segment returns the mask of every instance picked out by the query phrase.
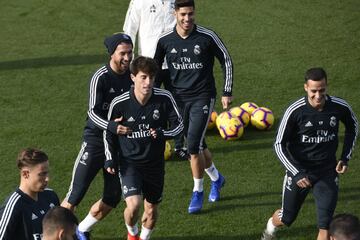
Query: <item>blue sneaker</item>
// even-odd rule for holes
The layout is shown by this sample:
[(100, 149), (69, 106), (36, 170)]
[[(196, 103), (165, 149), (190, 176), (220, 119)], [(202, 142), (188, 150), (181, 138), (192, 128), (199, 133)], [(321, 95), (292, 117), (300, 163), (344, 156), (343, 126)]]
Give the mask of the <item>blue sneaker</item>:
[(78, 226), (76, 229), (76, 236), (78, 240), (90, 240), (90, 233), (88, 232), (83, 232), (79, 231)]
[(188, 206), (188, 211), (191, 215), (192, 214), (200, 212), (201, 209), (203, 204), (203, 192), (200, 192), (197, 191), (193, 192), (189, 207)]
[(210, 202), (214, 202), (219, 201), (220, 197), (220, 191), (223, 186), (224, 186), (225, 182), (225, 178), (219, 173), (219, 177), (218, 180), (214, 181), (211, 182), (211, 188), (208, 200)]

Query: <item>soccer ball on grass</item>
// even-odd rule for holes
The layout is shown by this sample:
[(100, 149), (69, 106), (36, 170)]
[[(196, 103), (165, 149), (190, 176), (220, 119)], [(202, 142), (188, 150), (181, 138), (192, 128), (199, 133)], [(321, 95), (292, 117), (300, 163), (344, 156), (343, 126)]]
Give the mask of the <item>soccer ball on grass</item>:
[(221, 137), (226, 140), (234, 140), (238, 139), (243, 135), (244, 129), (243, 125), (238, 118), (234, 117), (233, 118), (227, 119), (222, 120), (220, 124), (219, 125), (219, 132)]
[(260, 130), (265, 130), (269, 129), (273, 126), (274, 122), (274, 116), (271, 110), (267, 108), (263, 107), (260, 107), (254, 110), (251, 116), (251, 124), (255, 127)]

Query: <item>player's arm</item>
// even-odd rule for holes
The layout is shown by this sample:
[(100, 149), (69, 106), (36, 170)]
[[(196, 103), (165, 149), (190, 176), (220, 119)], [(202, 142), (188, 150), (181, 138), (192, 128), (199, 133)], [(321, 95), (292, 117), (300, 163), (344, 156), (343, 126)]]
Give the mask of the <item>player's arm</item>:
[(217, 33), (212, 32), (213, 44), (214, 54), (216, 58), (217, 58), (221, 66), (224, 78), (223, 91), (221, 102), (224, 109), (228, 109), (232, 101), (232, 97), (233, 77), (233, 65), (232, 60), (224, 44), (220, 38), (215, 34)]
[(337, 165), (336, 170), (338, 173), (345, 173), (347, 170), (348, 166), (348, 162), (350, 159), (352, 155), (355, 146), (356, 140), (358, 133), (358, 127), (359, 129), (358, 121), (354, 113), (351, 108), (344, 100), (340, 99), (341, 103), (345, 106), (344, 111), (343, 118), (340, 120), (344, 123), (345, 127), (345, 133), (342, 151), (340, 159)]
[(26, 230), (24, 226), (24, 219), (21, 213), (18, 204), (16, 203), (17, 199), (21, 196), (14, 194), (13, 194), (5, 205), (0, 208), (0, 239), (3, 240), (11, 240), (16, 239), (17, 236), (19, 231), (26, 233)]
[(164, 111), (167, 115), (165, 116), (169, 127), (166, 129), (159, 128), (157, 129), (150, 129), (152, 137), (156, 139), (161, 138), (166, 140), (174, 138), (182, 132), (184, 127), (183, 124), (182, 118), (180, 114), (174, 99), (169, 91), (165, 90), (155, 89), (155, 91), (162, 91), (167, 99), (164, 101), (165, 107), (165, 111)]
[(118, 132), (118, 122), (114, 121), (109, 121), (105, 119), (102, 118), (100, 113), (101, 113), (104, 102), (104, 98), (103, 89), (104, 85), (103, 83), (104, 79), (100, 76), (99, 77), (99, 72), (95, 73), (90, 82), (89, 91), (89, 101), (88, 116), (93, 123), (99, 128), (103, 130), (108, 130), (115, 134), (119, 133)]
[(174, 138), (182, 132), (184, 128), (183, 121), (175, 101), (173, 97), (170, 92), (166, 91), (168, 93), (167, 98), (168, 96), (167, 110), (168, 116), (167, 114), (169, 128), (165, 130), (164, 131), (164, 136), (166, 140)]
[(158, 69), (160, 70), (156, 76), (155, 79), (154, 87), (160, 88), (163, 81), (162, 76), (163, 76), (161, 71), (163, 62), (165, 57), (165, 49), (163, 45), (162, 44), (161, 38), (160, 38), (157, 43), (156, 49), (155, 52), (153, 59), (155, 60), (158, 65)]
[[(291, 107), (289, 107), (286, 111), (279, 126), (274, 145), (274, 149), (278, 158), (283, 166), (287, 171), (289, 173), (293, 176), (293, 180), (297, 182), (302, 179), (306, 178), (306, 174), (300, 170), (300, 166), (296, 165), (294, 159), (292, 155), (289, 151), (287, 147), (288, 142), (289, 142), (292, 135), (292, 131), (297, 128), (293, 115), (290, 111)], [(302, 184), (307, 184), (308, 181), (304, 180)]]
[[(104, 168), (111, 174), (115, 174), (115, 169), (118, 165), (119, 147), (118, 135), (114, 134), (108, 130), (103, 131), (103, 137), (105, 149), (105, 159)], [(109, 111), (108, 114), (108, 120), (110, 121), (117, 118), (117, 119), (121, 118), (122, 119), (121, 113), (119, 113), (117, 106), (114, 102), (115, 98), (110, 105)]]
[(131, 0), (129, 4), (123, 27), (123, 31), (131, 37), (133, 43), (133, 47), (135, 50), (135, 46), (136, 38), (140, 25), (141, 19), (141, 13), (142, 5), (141, 7), (142, 1), (140, 0)]

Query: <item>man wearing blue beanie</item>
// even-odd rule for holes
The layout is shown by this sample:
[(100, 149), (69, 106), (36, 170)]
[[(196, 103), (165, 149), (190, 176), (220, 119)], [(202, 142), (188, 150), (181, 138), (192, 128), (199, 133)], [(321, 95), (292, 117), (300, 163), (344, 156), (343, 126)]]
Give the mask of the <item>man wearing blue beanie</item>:
[(122, 33), (118, 33), (105, 38), (104, 43), (108, 52), (110, 57), (110, 61), (95, 72), (91, 78), (89, 86), (89, 99), (86, 123), (83, 134), (83, 142), (79, 153), (75, 161), (71, 183), (67, 194), (61, 205), (73, 211), (76, 206), (80, 203), (99, 170), (103, 170), (104, 188), (102, 198), (93, 204), (88, 214), (78, 227), (76, 233), (79, 240), (86, 240), (90, 239), (89, 234), (91, 227), (106, 216), (112, 209), (116, 207), (121, 198), (121, 189), (118, 174), (113, 175), (108, 173), (104, 168), (105, 154), (103, 138), (103, 131), (108, 130), (115, 134), (126, 134), (131, 132), (129, 128), (121, 125), (121, 119), (116, 119), (112, 121), (107, 120), (108, 109), (112, 100), (116, 97), (129, 90), (132, 84), (129, 68), (133, 53), (133, 44), (131, 38), (127, 35)]

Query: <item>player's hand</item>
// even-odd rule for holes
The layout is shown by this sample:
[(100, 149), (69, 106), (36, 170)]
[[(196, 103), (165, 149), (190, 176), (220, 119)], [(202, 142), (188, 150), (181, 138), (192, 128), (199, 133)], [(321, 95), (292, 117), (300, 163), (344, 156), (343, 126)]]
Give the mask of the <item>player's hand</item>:
[(104, 166), (104, 167), (108, 173), (112, 174), (113, 175), (115, 174), (114, 161), (112, 160), (106, 160)]
[(153, 139), (158, 139), (164, 136), (163, 135), (161, 128), (156, 129), (152, 128), (150, 128), (150, 133)]
[(297, 181), (297, 185), (301, 188), (307, 188), (312, 186), (311, 182), (310, 181), (307, 177), (305, 177)]
[(222, 96), (221, 100), (223, 108), (224, 109), (228, 109), (230, 106), (232, 102), (233, 97), (231, 96)]
[(151, 133), (152, 138), (156, 139), (157, 135), (157, 133), (156, 129), (151, 128), (150, 131), (150, 135)]
[(346, 172), (348, 168), (349, 167), (345, 164), (344, 163), (342, 160), (339, 160), (337, 165), (336, 168), (336, 172), (340, 174), (342, 174)]
[(123, 118), (122, 116), (119, 118), (114, 119), (114, 123), (115, 122), (119, 123), (117, 127), (117, 134), (120, 135), (126, 135), (131, 133), (133, 131), (128, 127), (124, 126), (120, 124), (122, 122)]

